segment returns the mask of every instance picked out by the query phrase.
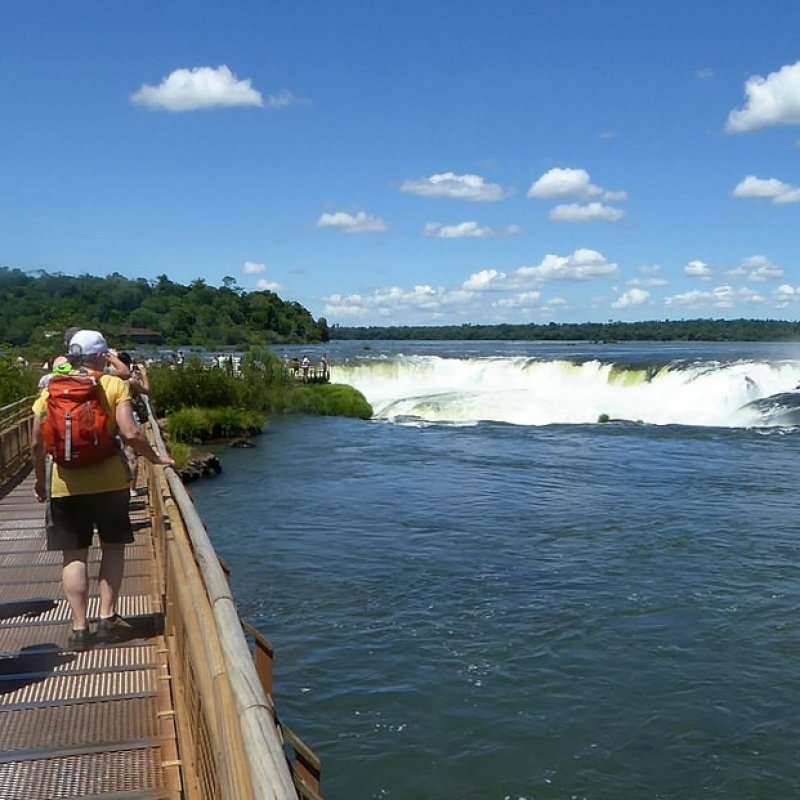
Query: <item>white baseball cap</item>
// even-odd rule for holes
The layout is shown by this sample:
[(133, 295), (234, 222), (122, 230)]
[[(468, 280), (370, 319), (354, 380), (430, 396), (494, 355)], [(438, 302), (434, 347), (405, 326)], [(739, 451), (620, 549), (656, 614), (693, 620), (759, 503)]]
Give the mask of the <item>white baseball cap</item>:
[(70, 339), (69, 346), (69, 353), (73, 355), (84, 356), (93, 356), (105, 354), (109, 349), (106, 339), (100, 332), (92, 330), (80, 330)]

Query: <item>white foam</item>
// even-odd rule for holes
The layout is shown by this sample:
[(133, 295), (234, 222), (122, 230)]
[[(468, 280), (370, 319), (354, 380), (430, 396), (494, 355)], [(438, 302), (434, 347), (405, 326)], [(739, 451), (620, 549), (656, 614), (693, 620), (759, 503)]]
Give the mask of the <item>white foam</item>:
[(358, 388), (372, 405), (377, 418), (405, 422), (472, 424), (481, 421), (498, 421), (521, 425), (596, 423), (600, 416), (659, 425), (680, 424), (703, 426), (745, 427), (764, 423), (757, 410), (742, 408), (750, 401), (777, 393), (794, 391), (800, 379), (800, 362), (740, 362), (725, 364), (709, 362), (691, 366), (665, 367), (650, 375), (645, 369), (621, 368), (595, 360), (576, 364), (564, 360), (539, 361), (518, 357), (475, 359), (442, 358), (434, 356), (404, 356), (392, 359), (370, 360), (338, 366), (332, 379)]

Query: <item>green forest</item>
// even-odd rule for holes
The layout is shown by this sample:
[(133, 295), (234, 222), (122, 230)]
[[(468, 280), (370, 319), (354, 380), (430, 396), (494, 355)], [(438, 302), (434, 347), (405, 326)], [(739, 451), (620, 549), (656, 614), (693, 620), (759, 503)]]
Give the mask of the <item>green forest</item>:
[(513, 341), (595, 341), (604, 342), (627, 341), (787, 341), (800, 340), (800, 321), (746, 319), (694, 319), (633, 322), (520, 324), (437, 326), (356, 327), (331, 326), (330, 338), (341, 340), (490, 340)]
[(116, 272), (106, 277), (83, 275), (77, 277), (0, 267), (0, 342), (15, 347), (42, 347), (57, 334), (74, 325), (101, 330), (123, 346), (135, 336), (158, 334), (158, 344), (181, 346), (261, 346), (271, 344), (324, 342), (329, 340), (328, 324), (324, 318), (315, 321), (307, 309), (295, 302), (286, 302), (270, 291), (244, 292), (232, 277), (226, 277), (217, 289), (199, 278), (187, 286), (171, 281), (165, 274), (150, 282), (143, 278), (129, 279)]

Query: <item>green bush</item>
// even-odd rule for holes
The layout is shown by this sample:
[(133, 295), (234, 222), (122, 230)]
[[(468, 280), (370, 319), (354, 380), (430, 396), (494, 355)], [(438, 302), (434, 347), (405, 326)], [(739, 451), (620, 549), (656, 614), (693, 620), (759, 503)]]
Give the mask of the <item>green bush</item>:
[(172, 441), (191, 442), (205, 438), (208, 438), (207, 434), (209, 427), (206, 409), (188, 407), (179, 409), (168, 415), (165, 424), (166, 432)]
[(37, 386), (39, 378), (39, 373), (31, 369), (17, 365), (15, 356), (0, 357), (0, 406), (7, 405), (37, 393)]
[(361, 419), (370, 419), (374, 411), (361, 393), (353, 387), (343, 384), (310, 384), (300, 386), (291, 394), (289, 412), (306, 413), (330, 416), (342, 416)]
[(171, 456), (176, 463), (177, 469), (185, 469), (193, 455), (193, 449), (187, 444), (174, 441), (169, 444), (168, 449)]
[(261, 432), (265, 423), (265, 415), (261, 412), (237, 408), (225, 407), (223, 408), (215, 408), (206, 410), (208, 424), (210, 428), (212, 438), (240, 436), (244, 434)]
[(218, 438), (228, 438), (261, 432), (265, 423), (265, 415), (261, 412), (227, 407), (207, 409), (194, 407), (180, 409), (168, 415), (165, 422), (165, 429), (171, 441), (182, 442), (192, 442)]
[(222, 369), (206, 369), (199, 360), (189, 362), (181, 369), (171, 369), (161, 366), (153, 366), (148, 369), (151, 390), (150, 395), (159, 415), (172, 413), (181, 408), (194, 406), (199, 407), (238, 406), (236, 379), (229, 376)]

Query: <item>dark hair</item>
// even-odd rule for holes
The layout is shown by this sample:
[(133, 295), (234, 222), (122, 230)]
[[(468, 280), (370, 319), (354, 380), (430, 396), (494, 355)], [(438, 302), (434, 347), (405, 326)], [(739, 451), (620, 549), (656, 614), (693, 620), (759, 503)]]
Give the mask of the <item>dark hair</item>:
[(73, 338), (78, 331), (83, 330), (82, 326), (72, 326), (74, 327), (67, 328), (64, 334), (64, 343), (68, 348), (72, 338)]
[(131, 355), (127, 352), (119, 352), (118, 355), (119, 360), (125, 364), (125, 366), (130, 368), (132, 361)]

